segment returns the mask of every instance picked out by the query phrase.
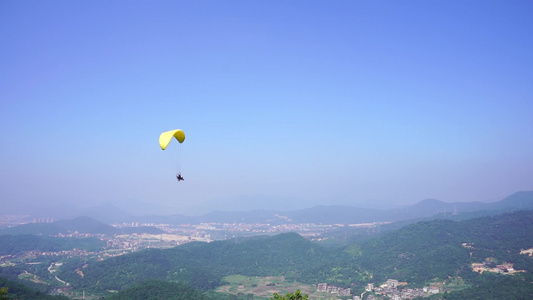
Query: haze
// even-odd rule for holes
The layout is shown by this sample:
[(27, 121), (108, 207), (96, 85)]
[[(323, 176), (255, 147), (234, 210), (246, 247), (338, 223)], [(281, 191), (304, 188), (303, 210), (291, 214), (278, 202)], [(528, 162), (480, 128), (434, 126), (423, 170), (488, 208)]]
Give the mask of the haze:
[[(149, 213), (172, 214), (198, 214), (213, 210), (292, 209), (337, 204), (361, 207), (381, 207), (410, 204), (432, 197), (445, 202), (496, 201), (518, 191), (533, 190), (533, 2), (527, 1), (13, 1), (0, 1), (0, 139), (0, 198), (5, 212), (19, 212), (32, 207), (74, 206), (91, 207), (104, 203), (119, 203)], [(162, 152), (157, 141), (161, 131), (182, 128), (187, 136), (181, 152), (183, 183), (175, 180), (175, 144)]]

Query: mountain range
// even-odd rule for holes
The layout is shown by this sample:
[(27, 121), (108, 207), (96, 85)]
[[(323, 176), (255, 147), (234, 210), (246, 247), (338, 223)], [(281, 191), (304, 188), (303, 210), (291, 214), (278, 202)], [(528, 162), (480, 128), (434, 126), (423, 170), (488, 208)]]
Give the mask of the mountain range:
[[(180, 214), (166, 215), (141, 215), (139, 211), (128, 210), (128, 203), (123, 203), (119, 206), (109, 203), (104, 203), (89, 209), (82, 209), (68, 204), (49, 208), (45, 210), (23, 212), (36, 217), (52, 217), (57, 220), (65, 220), (83, 216), (91, 217), (105, 223), (133, 222), (178, 224), (223, 223), (264, 223), (273, 225), (291, 223), (346, 224), (377, 222), (396, 222), (410, 220), (420, 220), (433, 217), (456, 219), (476, 217), (524, 209), (533, 209), (533, 191), (521, 191), (513, 194), (499, 201), (490, 203), (474, 202), (462, 202), (448, 203), (433, 199), (426, 199), (415, 204), (387, 209), (381, 209), (357, 207), (342, 205), (322, 205), (304, 209), (285, 211), (287, 210), (256, 210), (240, 211), (218, 210), (206, 214), (193, 216)], [(135, 200), (129, 207), (140, 207), (147, 205)], [(149, 213), (150, 209), (143, 209), (144, 212)]]
[(239, 212), (217, 211), (198, 216), (191, 216), (179, 215), (131, 217), (131, 221), (178, 224), (223, 223), (265, 223), (272, 224), (299, 223), (334, 224), (350, 224), (376, 222), (395, 222), (409, 220), (416, 220), (438, 216), (442, 218), (460, 219), (462, 216), (475, 214), (475, 216), (492, 215), (516, 210), (533, 209), (533, 191), (522, 191), (513, 194), (497, 202), (490, 203), (472, 202), (466, 202), (448, 203), (433, 199), (424, 200), (416, 204), (399, 208), (389, 209), (372, 209), (347, 206), (317, 206), (306, 209), (290, 211), (256, 210)]

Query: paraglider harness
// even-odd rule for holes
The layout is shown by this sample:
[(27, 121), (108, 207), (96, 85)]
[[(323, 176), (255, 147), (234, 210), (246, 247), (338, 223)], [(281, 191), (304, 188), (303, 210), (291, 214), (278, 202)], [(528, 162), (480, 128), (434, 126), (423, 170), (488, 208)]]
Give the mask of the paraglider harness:
[(176, 173), (176, 177), (179, 183), (179, 181), (184, 181), (184, 179), (181, 174), (182, 173), (178, 173), (177, 175)]

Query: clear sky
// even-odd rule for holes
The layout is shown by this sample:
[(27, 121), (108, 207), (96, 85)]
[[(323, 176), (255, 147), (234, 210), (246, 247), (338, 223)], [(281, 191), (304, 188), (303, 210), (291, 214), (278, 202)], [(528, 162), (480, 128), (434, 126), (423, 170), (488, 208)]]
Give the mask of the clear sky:
[[(379, 1), (265, 0), (251, 1), (38, 1), (0, 0), (0, 199), (5, 207), (67, 203), (89, 207), (103, 202), (144, 203), (165, 209), (163, 213), (197, 214), (214, 209), (293, 208), (338, 204), (367, 207), (412, 204), (431, 197), (445, 202), (496, 201), (518, 191), (533, 189), (533, 1), (450, 1)], [(160, 132), (180, 127), (187, 137), (181, 150), (181, 168), (185, 182), (175, 181), (177, 145), (162, 151), (157, 144)]]

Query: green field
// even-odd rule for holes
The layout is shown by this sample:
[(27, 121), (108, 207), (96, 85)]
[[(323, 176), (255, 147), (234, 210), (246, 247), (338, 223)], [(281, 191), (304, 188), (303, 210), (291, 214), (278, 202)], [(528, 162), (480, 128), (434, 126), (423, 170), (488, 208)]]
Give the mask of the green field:
[(236, 294), (253, 294), (255, 299), (268, 299), (275, 293), (281, 294), (292, 293), (299, 289), (304, 294), (308, 294), (310, 299), (336, 299), (335, 295), (321, 292), (316, 292), (316, 287), (310, 285), (297, 282), (286, 282), (284, 277), (276, 277), (272, 276), (266, 277), (250, 277), (239, 275), (231, 275), (223, 278), (229, 284), (217, 288), (216, 292)]

